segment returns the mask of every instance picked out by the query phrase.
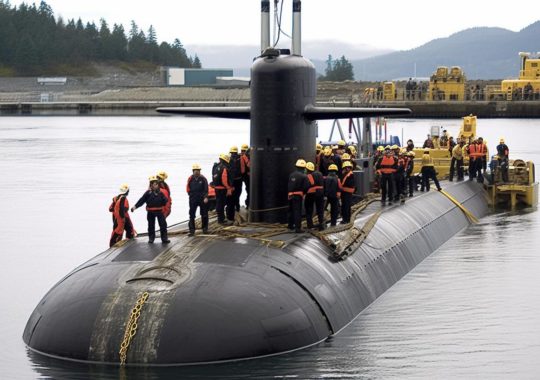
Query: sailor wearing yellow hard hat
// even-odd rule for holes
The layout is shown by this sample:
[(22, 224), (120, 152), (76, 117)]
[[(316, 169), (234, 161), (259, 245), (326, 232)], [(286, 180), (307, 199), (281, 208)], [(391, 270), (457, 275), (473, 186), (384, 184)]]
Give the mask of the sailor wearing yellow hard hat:
[(302, 217), (302, 210), (303, 198), (309, 188), (309, 182), (305, 173), (306, 167), (306, 161), (303, 159), (298, 159), (295, 164), (296, 170), (289, 175), (288, 184), (288, 197), (289, 201), (288, 224), (288, 228), (298, 233), (303, 232), (301, 227)]
[(133, 212), (138, 208), (145, 204), (147, 212), (149, 243), (153, 243), (155, 239), (155, 221), (157, 218), (160, 228), (160, 236), (163, 244), (170, 243), (167, 232), (167, 224), (163, 210), (167, 203), (167, 199), (159, 187), (159, 182), (157, 176), (150, 176), (149, 179), (150, 185), (150, 189), (146, 191), (131, 210)]
[(189, 231), (189, 236), (193, 236), (195, 232), (195, 217), (197, 208), (200, 208), (201, 221), (203, 233), (208, 233), (208, 192), (209, 188), (207, 179), (201, 173), (201, 166), (198, 164), (192, 164), (192, 175), (188, 177), (186, 188), (189, 198), (189, 221), (188, 225)]

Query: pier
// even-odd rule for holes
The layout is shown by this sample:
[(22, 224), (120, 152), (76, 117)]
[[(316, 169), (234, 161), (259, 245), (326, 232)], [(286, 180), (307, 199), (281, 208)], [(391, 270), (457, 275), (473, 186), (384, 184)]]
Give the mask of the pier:
[[(241, 99), (237, 100), (136, 100), (102, 101), (90, 100), (86, 101), (30, 102), (0, 102), (0, 116), (74, 116), (78, 115), (101, 116), (154, 116), (158, 114), (154, 110), (159, 107), (191, 107), (226, 106), (233, 107), (249, 105), (249, 99)], [(540, 118), (540, 101), (391, 101), (380, 101), (368, 104), (362, 103), (355, 103), (351, 106), (366, 107), (372, 106), (383, 107), (404, 107), (409, 108), (414, 112), (408, 117), (415, 118), (460, 118), (464, 115), (473, 114), (481, 118)], [(317, 104), (321, 106), (350, 107), (352, 103), (344, 101), (335, 101), (327, 99), (318, 99)]]

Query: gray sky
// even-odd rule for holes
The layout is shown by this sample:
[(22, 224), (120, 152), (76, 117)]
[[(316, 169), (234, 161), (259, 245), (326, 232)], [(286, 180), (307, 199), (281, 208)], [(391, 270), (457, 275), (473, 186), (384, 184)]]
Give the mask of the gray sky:
[[(399, 50), (411, 49), (435, 38), (446, 37), (455, 32), (474, 26), (496, 26), (517, 31), (540, 19), (537, 0), (521, 0), (516, 3), (508, 1), (503, 2), (460, 0), (440, 2), (413, 0), (388, 1), (382, 0), (371, 1), (349, 0), (304, 0), (302, 4), (303, 14), (303, 40), (337, 40), (345, 42)], [(171, 42), (178, 36), (184, 45), (203, 44), (224, 44), (251, 45), (259, 43), (260, 0), (174, 0), (145, 1), (139, 0), (97, 0), (87, 1), (61, 0), (48, 0), (56, 15), (60, 15), (65, 19), (81, 17), (84, 22), (91, 21), (98, 23), (100, 18), (105, 18), (110, 24), (121, 23), (129, 30), (130, 21), (134, 20), (145, 32), (151, 24), (157, 29), (158, 40)], [(284, 8), (284, 29), (290, 33), (290, 25), (292, 0), (286, 0)], [(13, 6), (23, 2), (11, 0)]]

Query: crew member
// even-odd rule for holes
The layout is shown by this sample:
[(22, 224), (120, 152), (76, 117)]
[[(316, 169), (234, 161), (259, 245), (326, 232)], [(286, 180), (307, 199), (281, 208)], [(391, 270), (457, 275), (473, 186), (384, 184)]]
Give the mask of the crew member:
[(432, 149), (434, 148), (433, 139), (432, 141), (431, 137), (429, 133), (427, 136), (427, 139), (425, 140), (422, 148), (428, 148)]
[(159, 187), (161, 191), (165, 196), (167, 200), (167, 204), (165, 206), (163, 212), (166, 219), (169, 216), (171, 212), (172, 202), (171, 194), (169, 186), (165, 181), (168, 177), (167, 173), (164, 171), (159, 171), (156, 176), (158, 180), (159, 184)]
[(234, 207), (236, 211), (240, 211), (240, 202), (239, 202), (242, 190), (242, 183), (243, 181), (241, 169), (241, 159), (238, 153), (238, 146), (234, 146), (230, 148), (230, 160), (229, 165), (230, 173), (233, 183), (234, 190), (233, 191), (233, 195)]
[(113, 198), (109, 210), (112, 214), (113, 222), (113, 229), (110, 240), (110, 247), (122, 240), (124, 229), (126, 232), (126, 238), (131, 239), (136, 236), (136, 231), (134, 230), (132, 222), (129, 215), (129, 203), (127, 197), (129, 193), (129, 186), (126, 184), (122, 184), (119, 190), (119, 194)]
[(315, 165), (311, 162), (306, 163), (307, 175), (309, 186), (305, 200), (305, 206), (307, 226), (310, 229), (314, 227), (313, 222), (313, 215), (314, 207), (315, 205), (319, 224), (318, 223), (318, 228), (321, 232), (324, 228), (324, 179), (321, 173), (315, 170)]
[(320, 172), (324, 175), (322, 176), (327, 176), (328, 174), (328, 167), (333, 164), (335, 164), (335, 161), (333, 156), (331, 147), (328, 146), (324, 148), (320, 163)]
[(202, 228), (204, 234), (208, 233), (208, 194), (209, 188), (207, 179), (201, 174), (201, 166), (195, 163), (192, 167), (193, 174), (187, 180), (186, 190), (189, 196), (189, 221), (188, 225), (189, 229), (189, 236), (193, 236), (195, 232), (195, 217), (197, 208), (199, 207), (201, 216)]
[(343, 140), (339, 140), (337, 144), (337, 148), (336, 153), (337, 154), (340, 156), (342, 156), (344, 152), (345, 154), (346, 148), (346, 142)]
[(345, 161), (342, 166), (342, 178), (340, 183), (341, 197), (341, 210), (342, 220), (341, 224), (346, 224), (350, 222), (352, 201), (353, 195), (356, 189), (353, 171), (353, 167), (350, 161)]
[(380, 182), (381, 184), (381, 201), (384, 206), (387, 198), (391, 205), (393, 200), (394, 186), (394, 182), (393, 177), (397, 170), (397, 158), (393, 157), (393, 153), (390, 149), (386, 149), (384, 155), (381, 160), (377, 163), (376, 170), (380, 174), (381, 178)]
[(168, 244), (169, 242), (167, 232), (167, 223), (163, 212), (164, 208), (167, 203), (167, 199), (159, 187), (159, 182), (156, 176), (149, 177), (150, 185), (150, 189), (146, 191), (131, 210), (133, 212), (144, 204), (146, 203), (149, 243), (153, 243), (155, 239), (155, 221), (157, 217), (160, 229), (160, 236), (163, 244)]
[[(486, 163), (487, 158), (486, 157), (487, 151), (487, 147), (483, 142), (483, 138), (479, 137), (476, 142), (476, 144), (471, 144), (469, 153), (470, 157), (470, 160), (473, 160), (473, 177), (469, 177), (470, 180), (475, 177), (477, 178), (477, 182), (483, 182), (483, 176), (482, 172)], [(469, 172), (471, 167), (471, 164), (469, 164)]]
[(439, 182), (437, 178), (434, 166), (433, 160), (430, 155), (430, 150), (425, 150), (422, 159), (422, 166), (421, 170), (422, 176), (422, 189), (426, 189), (426, 191), (430, 191), (430, 184), (429, 180), (432, 178), (439, 192), (441, 189)]
[(464, 143), (463, 139), (459, 139), (459, 144), (455, 146), (452, 150), (452, 155), (449, 176), (449, 181), (453, 181), (454, 173), (457, 168), (457, 180), (461, 182), (464, 178), (463, 167), (463, 159), (464, 161), (463, 152)]
[(246, 144), (241, 145), (240, 165), (241, 177), (246, 189), (246, 198), (245, 203), (246, 207), (249, 207), (250, 195), (250, 157), (249, 146)]
[(233, 221), (235, 211), (234, 204), (232, 180), (229, 171), (229, 156), (225, 154), (221, 154), (219, 157), (219, 162), (213, 172), (213, 182), (216, 193), (216, 208), (217, 220), (219, 224), (232, 224), (225, 221), (225, 206), (227, 206), (227, 218), (229, 221)]
[(340, 189), (341, 185), (338, 176), (337, 177), (338, 168), (334, 163), (328, 167), (329, 174), (324, 180), (324, 195), (330, 205), (331, 222), (331, 226), (336, 226), (339, 209), (339, 200), (341, 196), (341, 192)]
[(450, 137), (447, 131), (448, 130), (443, 130), (443, 133), (441, 137), (440, 138), (440, 146), (446, 148), (448, 148), (448, 142)]
[(396, 192), (394, 198), (395, 201), (399, 201), (403, 196), (405, 187), (404, 183), (405, 179), (405, 169), (407, 161), (402, 152), (398, 147), (397, 151), (398, 152), (394, 151), (394, 155), (398, 160), (397, 169), (394, 175), (395, 188)]
[(303, 198), (309, 188), (309, 182), (305, 173), (306, 163), (304, 159), (298, 159), (296, 163), (296, 170), (289, 175), (288, 184), (289, 216), (288, 214), (288, 228), (298, 233), (303, 232), (301, 227), (302, 217), (302, 206)]
[(321, 144), (317, 143), (316, 146), (316, 151), (315, 166), (316, 170), (320, 171), (321, 158), (323, 154), (323, 147)]
[(347, 152), (348, 152), (352, 160), (356, 159), (357, 157), (357, 151), (355, 146), (353, 145), (349, 145), (347, 148)]
[(407, 140), (407, 143), (406, 150), (409, 152), (414, 150), (414, 143), (412, 139), (408, 139), (410, 140)]
[(413, 197), (413, 193), (416, 187), (415, 178), (413, 175), (414, 168), (414, 164), (415, 152), (411, 150), (406, 153), (408, 159), (407, 160), (405, 172), (406, 177), (405, 178), (406, 184), (408, 184), (408, 193), (409, 197)]
[(501, 137), (499, 143), (496, 148), (497, 152), (498, 162), (498, 166), (500, 169), (503, 183), (509, 182), (508, 172), (509, 164), (509, 149), (505, 142), (504, 138)]

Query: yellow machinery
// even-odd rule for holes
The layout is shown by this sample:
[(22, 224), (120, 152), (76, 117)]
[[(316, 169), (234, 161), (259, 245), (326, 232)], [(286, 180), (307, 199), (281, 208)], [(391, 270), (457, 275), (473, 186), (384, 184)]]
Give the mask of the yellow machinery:
[[(431, 158), (433, 159), (435, 169), (438, 174), (438, 178), (444, 178), (448, 176), (451, 162), (451, 153), (446, 146), (433, 149), (429, 149)], [(462, 117), (462, 123), (457, 138), (463, 139), (467, 142), (475, 139), (476, 137), (477, 117), (472, 115)], [(419, 174), (421, 167), (421, 159), (425, 149), (421, 148), (414, 148), (415, 156), (415, 163), (414, 172)], [(435, 135), (434, 130), (431, 130), (432, 139), (438, 139), (439, 135)], [(468, 157), (464, 157), (464, 166), (468, 167)]]
[(462, 125), (459, 132), (457, 137), (460, 139), (465, 139), (466, 142), (473, 141), (476, 137), (477, 117), (471, 114), (462, 118), (463, 120)]
[(383, 87), (383, 100), (387, 100), (392, 101), (396, 100), (396, 87), (394, 82), (384, 82)]
[(528, 100), (539, 99), (540, 91), (540, 55), (531, 55), (530, 53), (520, 52), (521, 63), (520, 68), (519, 79), (513, 79), (503, 80), (501, 83), (501, 91), (505, 94), (506, 100)]
[(535, 172), (534, 163), (530, 161), (526, 162), (519, 159), (509, 161), (509, 183), (503, 183), (500, 172), (497, 168), (493, 176), (493, 184), (488, 186), (488, 191), (490, 204), (495, 207), (501, 205), (509, 205), (512, 210), (519, 204), (531, 207), (537, 206), (538, 200), (538, 182), (535, 181)]
[(486, 86), (485, 91), (485, 98), (488, 100), (536, 100), (540, 99), (540, 52), (535, 55), (527, 52), (520, 52), (519, 55), (521, 60), (520, 67), (519, 78), (503, 80), (500, 86)]
[(461, 101), (465, 100), (465, 86), (466, 78), (461, 68), (457, 66), (454, 66), (449, 69), (444, 66), (440, 66), (430, 78), (428, 93), (428, 100), (457, 100)]

